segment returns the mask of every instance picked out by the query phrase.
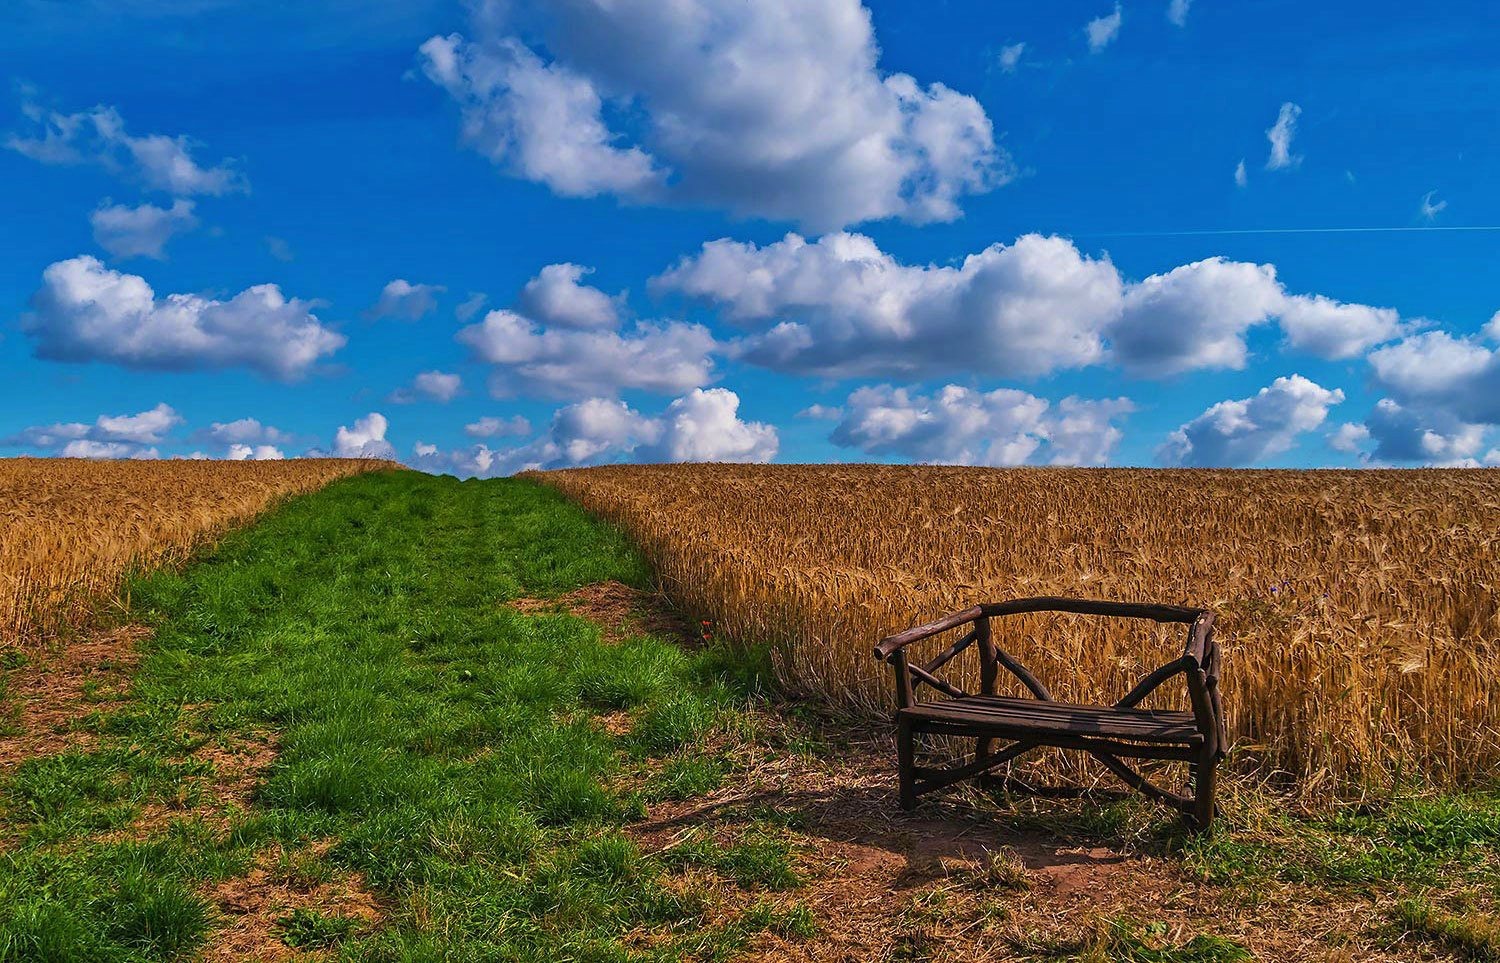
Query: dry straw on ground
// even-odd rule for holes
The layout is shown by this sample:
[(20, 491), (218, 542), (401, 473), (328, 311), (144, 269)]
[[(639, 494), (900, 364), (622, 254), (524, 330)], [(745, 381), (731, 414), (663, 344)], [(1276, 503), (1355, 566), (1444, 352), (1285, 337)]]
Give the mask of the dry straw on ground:
[(0, 636), (27, 638), (82, 621), (101, 598), (113, 591), (126, 571), (184, 559), (203, 541), (266, 510), (284, 497), (315, 490), (340, 477), (393, 466), (387, 462), (363, 459), (301, 459), (271, 462), (174, 461), (163, 462), (20, 458), (0, 460)]
[[(1345, 791), (1419, 778), (1455, 786), (1495, 773), (1500, 757), (1500, 472), (1479, 470), (1259, 472), (806, 466), (633, 466), (552, 472), (537, 476), (622, 526), (641, 543), (674, 599), (733, 639), (770, 642), (783, 680), (847, 710), (873, 715), (890, 707), (888, 670), (872, 661), (871, 645), (885, 634), (983, 600), (1053, 594), (1208, 606), (1221, 612), (1221, 636), (1227, 646), (1226, 703), (1242, 766), (1294, 775), (1304, 792)], [(1180, 642), (1176, 635), (1072, 616), (1032, 616), (997, 623), (997, 638), (1068, 701), (1112, 701)]]

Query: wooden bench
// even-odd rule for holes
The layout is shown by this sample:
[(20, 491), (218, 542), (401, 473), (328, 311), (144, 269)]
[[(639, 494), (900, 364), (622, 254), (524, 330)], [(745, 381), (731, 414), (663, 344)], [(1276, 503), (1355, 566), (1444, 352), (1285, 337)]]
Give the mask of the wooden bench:
[[(997, 782), (988, 774), (1033, 748), (1048, 746), (1087, 751), (1131, 787), (1182, 812), (1198, 830), (1206, 830), (1213, 819), (1216, 767), (1228, 748), (1219, 693), (1219, 649), (1214, 637), (1214, 614), (1209, 610), (1174, 606), (1046, 597), (979, 605), (886, 638), (875, 647), (875, 656), (894, 667), (898, 708), (896, 714), (901, 806), (911, 810), (920, 795), (973, 777), (985, 786)], [(1060, 702), (1019, 662), (995, 643), (989, 622), (992, 618), (1036, 612), (1056, 612), (1133, 618), (1188, 625), (1187, 640), (1182, 656), (1152, 671), (1113, 706), (1082, 705)], [(974, 759), (948, 768), (916, 766), (914, 737), (918, 732), (975, 738)], [(1162, 789), (1123, 762), (1124, 758), (1186, 761), (1189, 766), (1190, 795)], [(969, 646), (978, 648), (980, 663), (980, 693), (968, 694), (936, 673)], [(1145, 710), (1137, 707), (1146, 696), (1177, 675), (1184, 675), (1192, 711)], [(973, 627), (924, 665), (909, 663), (905, 649), (909, 644), (968, 625)], [(1033, 696), (1029, 698), (997, 695), (996, 684), (1000, 666), (1012, 673)], [(947, 697), (919, 702), (915, 691), (924, 684)], [(1003, 784), (1026, 791), (1038, 791), (1011, 779)], [(996, 739), (1011, 743), (993, 752)]]

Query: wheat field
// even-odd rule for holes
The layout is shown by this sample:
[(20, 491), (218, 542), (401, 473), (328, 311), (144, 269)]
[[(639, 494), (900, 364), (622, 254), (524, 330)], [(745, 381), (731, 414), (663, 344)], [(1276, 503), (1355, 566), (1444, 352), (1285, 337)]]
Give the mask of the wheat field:
[[(1226, 656), (1224, 694), (1237, 749), (1231, 763), (1313, 793), (1344, 793), (1414, 781), (1461, 785), (1494, 778), (1500, 764), (1500, 474), (1491, 470), (1349, 471), (1236, 471), (704, 465), (607, 467), (543, 473), (535, 476), (627, 530), (642, 545), (670, 596), (730, 639), (770, 643), (782, 682), (842, 710), (873, 716), (891, 708), (889, 670), (872, 659), (872, 646), (881, 636), (978, 602), (1041, 594), (1208, 606), (1218, 611)], [(1178, 634), (1074, 616), (1032, 616), (995, 622), (996, 637), (1067, 701), (1114, 701), (1155, 664), (1181, 652)]]
[(33, 639), (86, 619), (101, 599), (109, 597), (126, 572), (184, 559), (198, 546), (230, 526), (254, 517), (287, 496), (313, 491), (340, 477), (396, 466), (389, 462), (360, 459), (299, 459), (284, 461), (105, 461), (17, 458), (0, 460), (0, 634), (7, 638)]

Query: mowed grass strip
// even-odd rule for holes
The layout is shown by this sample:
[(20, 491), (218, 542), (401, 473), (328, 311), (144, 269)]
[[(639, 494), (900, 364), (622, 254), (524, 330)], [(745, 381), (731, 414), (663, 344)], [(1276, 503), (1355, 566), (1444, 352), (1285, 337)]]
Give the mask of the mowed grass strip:
[[(644, 798), (679, 797), (716, 786), (720, 774), (679, 761), (658, 788), (624, 789), (644, 758), (678, 755), (750, 698), (764, 674), (755, 658), (711, 650), (694, 654), (649, 636), (607, 646), (593, 623), (567, 615), (524, 616), (503, 604), (512, 598), (545, 596), (610, 578), (645, 587), (649, 573), (629, 543), (547, 489), (525, 481), (465, 482), (401, 472), (352, 478), (284, 506), (181, 572), (158, 572), (131, 585), (134, 614), (156, 626), (128, 698), (105, 705), (87, 723), (99, 736), (89, 749), (27, 761), (0, 782), (0, 960), (140, 961), (192, 958), (230, 921), (212, 895), (243, 877), (308, 893), (340, 883), (372, 894), (379, 913), (363, 919), (320, 907), (283, 908), (273, 922), (286, 945), (368, 960), (593, 960), (717, 958), (733, 953), (762, 929), (786, 930), (790, 924), (752, 897), (745, 912), (705, 914), (706, 896), (673, 876), (667, 860), (643, 855), (621, 828), (644, 812)], [(725, 863), (736, 885), (770, 892), (794, 879), (775, 843), (758, 839), (755, 852), (720, 856), (704, 850), (681, 862)], [(271, 743), (277, 754), (242, 805), (215, 792), (236, 747)], [(636, 721), (632, 731), (612, 736), (594, 716), (624, 710)]]

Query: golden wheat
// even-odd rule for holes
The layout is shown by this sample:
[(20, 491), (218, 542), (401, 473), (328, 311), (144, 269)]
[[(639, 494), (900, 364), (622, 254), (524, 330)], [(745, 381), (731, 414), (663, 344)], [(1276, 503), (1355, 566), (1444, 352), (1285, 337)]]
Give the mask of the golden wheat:
[(186, 558), (204, 540), (263, 511), (286, 496), (313, 491), (340, 477), (393, 466), (387, 462), (359, 459), (305, 459), (253, 462), (187, 461), (101, 461), (21, 458), (0, 460), (0, 636), (31, 637), (84, 620), (100, 598), (113, 592), (125, 572)]
[[(1032, 595), (1066, 595), (1198, 605), (1216, 608), (1227, 653), (1225, 697), (1241, 765), (1292, 774), (1304, 790), (1339, 791), (1421, 778), (1453, 785), (1493, 777), (1500, 768), (1500, 471), (1473, 470), (1287, 472), (1019, 469), (859, 466), (637, 466), (551, 472), (537, 476), (628, 531), (642, 545), (670, 595), (733, 639), (770, 642), (782, 681), (853, 712), (888, 711), (889, 671), (872, 660), (871, 645), (883, 635), (976, 602)], [(1113, 701), (1180, 639), (1068, 615), (997, 621), (997, 638), (1068, 700)]]

